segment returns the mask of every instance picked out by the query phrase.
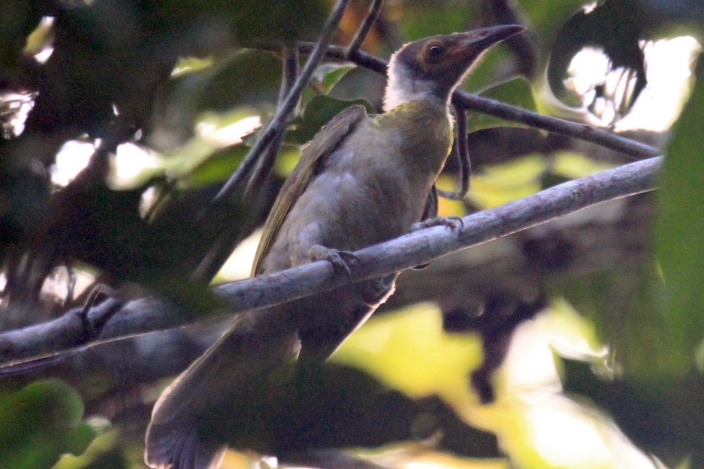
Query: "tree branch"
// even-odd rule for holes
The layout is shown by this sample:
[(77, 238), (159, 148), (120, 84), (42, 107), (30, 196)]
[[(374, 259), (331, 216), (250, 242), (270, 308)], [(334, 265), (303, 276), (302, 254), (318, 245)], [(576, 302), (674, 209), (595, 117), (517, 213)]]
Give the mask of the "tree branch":
[(348, 57), (358, 53), (362, 46), (371, 29), (378, 18), (383, 4), (383, 0), (372, 0), (369, 11), (353, 39), (346, 49), (345, 55)]
[(460, 201), (467, 197), (470, 188), (471, 162), (468, 142), (467, 125), (467, 118), (465, 109), (455, 104), (455, 113), (458, 132), (455, 140), (460, 170), (460, 184), (458, 190), (454, 192), (438, 189), (438, 195), (447, 199)]
[[(246, 197), (251, 194), (253, 189), (258, 187), (266, 181), (270, 174), (284, 138), (286, 129), (283, 125), (277, 132), (264, 154), (259, 159), (251, 177), (248, 182), (243, 197)], [(281, 107), (284, 105), (286, 98), (295, 84), (299, 73), (298, 66), (299, 57), (296, 45), (285, 45), (282, 51), (282, 79), (277, 107)]]
[[(350, 275), (336, 274), (329, 263), (322, 261), (242, 281), (223, 284), (212, 288), (213, 293), (223, 301), (229, 314), (259, 308), (289, 301), (361, 280), (378, 277), (428, 263), (437, 258), (453, 252), (490, 241), (599, 203), (655, 189), (657, 175), (662, 163), (662, 157), (657, 157), (630, 164), (555, 186), (519, 200), (491, 209), (464, 217), (462, 227), (454, 230), (443, 227), (433, 227), (357, 251), (359, 263), (354, 266)], [(86, 329), (93, 330), (93, 308), (81, 317), (75, 309), (54, 321), (0, 334), (0, 363), (7, 365), (82, 347), (148, 332), (178, 327), (224, 311), (215, 311), (198, 315), (190, 311), (183, 311), (162, 300), (148, 298), (130, 302), (106, 321), (99, 333), (99, 341), (85, 345)]]
[[(487, 98), (471, 94), (457, 89), (453, 95), (453, 103), (465, 109), (494, 116), (509, 121), (522, 123), (531, 127), (538, 128), (562, 135), (592, 142), (639, 159), (657, 156), (662, 152), (658, 149), (646, 144), (622, 137), (606, 130), (583, 124), (543, 115)], [(384, 60), (362, 51), (357, 51), (347, 56), (345, 47), (335, 46), (330, 46), (325, 54), (328, 58), (340, 60), (348, 60), (360, 66), (367, 68), (385, 76), (388, 63)], [(299, 43), (300, 52), (309, 53), (312, 49), (313, 43)], [(269, 48), (260, 44), (256, 47)]]
[(278, 132), (285, 126), (289, 114), (293, 111), (310, 79), (321, 60), (326, 55), (326, 51), (336, 31), (349, 0), (338, 0), (335, 5), (325, 25), (318, 41), (311, 46), (309, 57), (298, 79), (286, 98), (267, 125), (260, 137), (251, 149), (236, 171), (214, 198), (214, 202), (226, 201), (229, 197), (244, 181), (262, 153), (273, 140)]

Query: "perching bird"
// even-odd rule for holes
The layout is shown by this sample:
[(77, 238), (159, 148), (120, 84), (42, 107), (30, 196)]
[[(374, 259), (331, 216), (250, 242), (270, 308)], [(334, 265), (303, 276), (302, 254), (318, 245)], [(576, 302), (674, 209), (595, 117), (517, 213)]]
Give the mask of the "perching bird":
[[(334, 118), (314, 138), (282, 188), (267, 221), (255, 261), (254, 274), (270, 273), (325, 258), (344, 270), (354, 258), (350, 252), (406, 234), (421, 220), (434, 216), (433, 187), (451, 149), (453, 134), (449, 105), (452, 92), (461, 83), (478, 57), (490, 46), (525, 29), (515, 25), (499, 25), (456, 34), (431, 37), (404, 45), (390, 60), (383, 115), (368, 116), (362, 106), (351, 106)], [(272, 454), (284, 443), (271, 436), (268, 442), (255, 404), (242, 405), (248, 399), (256, 399), (267, 386), (285, 379), (285, 368), (296, 361), (324, 362), (350, 333), (359, 326), (393, 290), (396, 273), (380, 279), (364, 281), (277, 306), (239, 314), (232, 328), (165, 391), (155, 406), (146, 439), (146, 461), (151, 467), (179, 469), (216, 468), (228, 444)]]

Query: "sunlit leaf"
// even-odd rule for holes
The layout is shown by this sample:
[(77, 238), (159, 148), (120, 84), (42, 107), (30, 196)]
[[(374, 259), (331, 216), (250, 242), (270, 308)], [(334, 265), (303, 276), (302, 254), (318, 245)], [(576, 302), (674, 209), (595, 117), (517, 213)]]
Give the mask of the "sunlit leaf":
[(473, 334), (448, 334), (443, 331), (441, 314), (437, 307), (430, 304), (422, 304), (395, 314), (389, 314), (370, 320), (349, 338), (333, 357), (333, 361), (360, 367), (388, 383), (412, 396), (423, 396), (436, 393), (452, 402), (462, 401), (468, 397), (468, 373), (480, 363), (482, 352), (479, 338)]
[(472, 176), (469, 198), (480, 206), (486, 208), (497, 206), (542, 190), (542, 182), (541, 177), (547, 169), (548, 165), (544, 158), (538, 155), (531, 155), (507, 163), (485, 167), (483, 172)]
[(612, 165), (602, 162), (595, 161), (580, 153), (570, 152), (557, 152), (554, 156), (553, 161), (550, 167), (551, 172), (556, 175), (571, 179), (575, 179), (583, 177), (612, 168)]

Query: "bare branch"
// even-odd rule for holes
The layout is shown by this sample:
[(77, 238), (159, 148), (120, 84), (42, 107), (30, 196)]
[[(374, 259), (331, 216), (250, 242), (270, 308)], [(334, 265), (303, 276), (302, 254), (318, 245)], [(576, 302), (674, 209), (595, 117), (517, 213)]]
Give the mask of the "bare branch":
[[(229, 257), (241, 233), (241, 225), (237, 223), (232, 223), (220, 233), (217, 239), (191, 275), (191, 281), (209, 283)], [(280, 127), (258, 161), (248, 182), (242, 198), (249, 196), (254, 188), (261, 186), (269, 176), (274, 164), (277, 155), (283, 142), (286, 130), (285, 125)], [(285, 45), (282, 49), (282, 79), (279, 93), (278, 110), (282, 107), (297, 79), (299, 70), (298, 58), (299, 60), (298, 50), (295, 45)], [(211, 212), (213, 216), (217, 215)]]
[(467, 196), (470, 187), (471, 165), (467, 131), (467, 119), (466, 112), (462, 107), (455, 105), (455, 113), (458, 130), (456, 141), (457, 152), (458, 156), (460, 172), (460, 188), (455, 192), (450, 192), (438, 189), (438, 195), (447, 199), (461, 201)]
[[(289, 301), (361, 280), (378, 277), (428, 263), (437, 258), (453, 252), (490, 241), (599, 203), (655, 189), (657, 175), (662, 163), (662, 157), (657, 157), (626, 165), (556, 186), (516, 201), (491, 209), (464, 217), (462, 227), (456, 230), (440, 227), (429, 228), (380, 244), (363, 249), (355, 253), (359, 258), (350, 275), (336, 274), (329, 263), (321, 261), (266, 275), (213, 287), (212, 292), (223, 301), (229, 313), (259, 308)], [(91, 311), (80, 319), (73, 311), (54, 321), (0, 334), (0, 363), (10, 364), (83, 346), (86, 327), (91, 327)], [(138, 334), (182, 326), (205, 317), (188, 311), (181, 311), (164, 301), (148, 298), (127, 303), (123, 309), (111, 317), (100, 331), (100, 341), (104, 342)], [(226, 311), (212, 311), (211, 316)]]
[(335, 4), (331, 13), (325, 25), (318, 41), (311, 48), (309, 57), (298, 79), (285, 100), (277, 110), (274, 116), (269, 122), (258, 140), (235, 172), (212, 201), (216, 203), (226, 200), (243, 182), (248, 177), (251, 170), (261, 154), (274, 139), (279, 131), (285, 127), (289, 114), (293, 111), (316, 68), (324, 56), (329, 45), (336, 31), (349, 0), (338, 0)]
[[(526, 125), (582, 140), (589, 141), (639, 159), (653, 157), (659, 155), (661, 151), (649, 145), (619, 136), (607, 130), (540, 114), (491, 99), (474, 95), (457, 89), (453, 95), (453, 103), (465, 109), (494, 116), (509, 121), (522, 123)], [(360, 66), (364, 67), (381, 74), (385, 75), (388, 63), (384, 60), (362, 51), (347, 56), (345, 48), (337, 46), (330, 46), (326, 54), (330, 59), (349, 60)], [(307, 53), (312, 49), (312, 43), (299, 43), (300, 52)]]
[[(245, 198), (255, 187), (259, 187), (268, 177), (274, 164), (275, 160), (284, 138), (285, 132), (285, 124), (277, 132), (272, 142), (267, 148), (267, 150), (259, 160), (255, 169), (251, 177), (248, 182), (244, 195)], [(299, 59), (298, 48), (294, 45), (283, 47), (283, 58), (282, 81), (280, 91), (278, 107), (281, 108), (294, 85), (298, 77), (299, 69), (298, 59)]]
[(351, 55), (355, 55), (360, 49), (374, 24), (378, 18), (383, 4), (383, 0), (372, 0), (369, 11), (353, 39), (347, 48), (345, 54), (348, 59)]
[(638, 158), (647, 158), (656, 156), (661, 153), (661, 150), (646, 144), (618, 136), (610, 131), (584, 124), (547, 116), (531, 111), (508, 105), (499, 101), (474, 95), (460, 91), (453, 94), (453, 102), (473, 111), (491, 115), (510, 121), (522, 123), (529, 126), (546, 130), (563, 135), (592, 142), (619, 152)]

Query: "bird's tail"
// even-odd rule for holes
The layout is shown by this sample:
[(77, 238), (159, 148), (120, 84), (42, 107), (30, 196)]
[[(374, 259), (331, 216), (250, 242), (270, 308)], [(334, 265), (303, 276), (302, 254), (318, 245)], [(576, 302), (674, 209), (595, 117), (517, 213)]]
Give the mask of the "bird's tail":
[(175, 380), (173, 384), (163, 392), (154, 407), (146, 438), (145, 462), (151, 467), (162, 469), (216, 469), (228, 445), (211, 429), (216, 428), (208, 419), (213, 419), (213, 409), (240, 393), (246, 392), (254, 383), (261, 382), (262, 376), (294, 360), (300, 350), (300, 342), (295, 331), (284, 328), (275, 316), (266, 311), (256, 311), (241, 314), (236, 320), (232, 328)]

